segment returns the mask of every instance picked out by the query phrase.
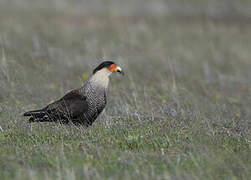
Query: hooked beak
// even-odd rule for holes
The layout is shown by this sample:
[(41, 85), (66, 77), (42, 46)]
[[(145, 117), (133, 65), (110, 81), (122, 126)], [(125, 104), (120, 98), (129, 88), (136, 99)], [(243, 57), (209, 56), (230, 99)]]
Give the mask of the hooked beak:
[(115, 70), (117, 72), (123, 75), (124, 75), (124, 73), (120, 67), (118, 65)]

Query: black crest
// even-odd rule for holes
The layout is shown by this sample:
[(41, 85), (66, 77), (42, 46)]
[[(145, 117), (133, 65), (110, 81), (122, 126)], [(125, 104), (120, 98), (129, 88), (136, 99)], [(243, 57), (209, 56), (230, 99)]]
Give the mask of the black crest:
[(98, 71), (106, 67), (107, 69), (110, 65), (115, 64), (113, 61), (105, 61), (103, 62), (97, 67), (93, 70), (93, 74), (94, 74)]

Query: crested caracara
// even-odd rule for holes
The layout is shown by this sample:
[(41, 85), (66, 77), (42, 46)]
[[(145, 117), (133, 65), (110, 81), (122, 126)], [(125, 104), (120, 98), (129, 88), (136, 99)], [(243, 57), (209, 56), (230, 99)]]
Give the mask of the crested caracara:
[(93, 71), (93, 75), (84, 83), (82, 87), (76, 89), (69, 92), (60, 99), (51, 104), (48, 105), (42, 109), (25, 112), (23, 116), (29, 116), (29, 122), (56, 122), (67, 123), (71, 122), (75, 124), (81, 124), (86, 126), (90, 126), (95, 120), (105, 107), (107, 100), (107, 90), (109, 82), (109, 76), (114, 72), (118, 72), (124, 74), (121, 68), (112, 61), (104, 61), (97, 67)]

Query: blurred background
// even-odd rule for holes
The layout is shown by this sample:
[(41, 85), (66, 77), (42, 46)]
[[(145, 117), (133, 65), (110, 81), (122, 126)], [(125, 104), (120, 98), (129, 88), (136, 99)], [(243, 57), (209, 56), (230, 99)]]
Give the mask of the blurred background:
[(103, 13), (112, 15), (116, 16), (138, 16), (149, 15), (147, 16), (156, 15), (166, 15), (173, 16), (173, 15), (190, 17), (197, 16), (211, 17), (218, 18), (249, 18), (251, 14), (250, 11), (250, 1), (248, 0), (234, 1), (236, 0), (223, 0), (219, 1), (215, 0), (205, 0), (201, 1), (197, 0), (191, 0), (187, 1), (183, 0), (158, 0), (154, 1), (148, 0), (140, 0), (134, 1), (130, 0), (126, 2), (121, 1), (109, 0), (105, 2), (98, 0), (89, 1), (85, 0), (73, 0), (69, 1), (65, 0), (53, 0), (51, 1), (47, 0), (43, 1), (21, 0), (14, 0), (10, 1), (6, 0), (1, 0), (1, 9), (12, 8), (19, 8), (23, 10), (30, 10), (31, 8), (48, 9), (52, 9), (55, 11), (61, 11), (78, 13), (88, 15), (103, 14)]
[[(20, 79), (24, 85), (31, 81), (42, 82), (45, 88), (49, 77), (53, 76), (53, 83), (62, 83), (61, 79), (65, 79), (64, 89), (72, 87), (75, 82), (67, 78), (81, 77), (83, 73), (87, 73), (103, 59), (113, 59), (132, 70), (130, 75), (140, 79), (140, 74), (158, 78), (159, 73), (166, 73), (170, 78), (171, 68), (176, 77), (185, 80), (187, 77), (209, 83), (233, 81), (240, 83), (250, 82), (251, 72), (249, 71), (250, 65), (250, 34), (251, 3), (247, 0), (238, 1), (232, 0), (205, 0), (201, 1), (195, 0), (154, 0), (120, 1), (110, 0), (106, 1), (64, 0), (46, 0), (42, 1), (22, 0), (0, 0), (0, 36), (1, 60), (1, 87), (10, 87), (1, 89), (0, 97), (12, 94), (9, 89), (21, 91), (23, 88), (18, 88), (16, 83), (9, 83)], [(23, 91), (28, 91), (32, 92), (32, 87), (26, 87)], [(15, 93), (15, 97), (19, 95), (23, 98), (23, 93)], [(44, 73), (45, 79), (39, 76)], [(141, 67), (141, 72), (137, 69)]]

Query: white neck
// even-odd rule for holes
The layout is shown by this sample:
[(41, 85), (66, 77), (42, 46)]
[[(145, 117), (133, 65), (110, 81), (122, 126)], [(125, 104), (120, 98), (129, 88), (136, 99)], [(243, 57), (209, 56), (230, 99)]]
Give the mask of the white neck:
[(94, 74), (93, 74), (89, 80), (92, 83), (103, 88), (108, 88), (109, 80), (109, 76), (112, 72), (107, 69), (108, 68), (104, 68), (98, 71)]

